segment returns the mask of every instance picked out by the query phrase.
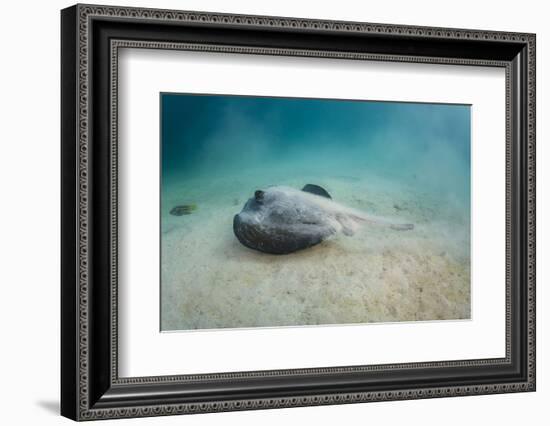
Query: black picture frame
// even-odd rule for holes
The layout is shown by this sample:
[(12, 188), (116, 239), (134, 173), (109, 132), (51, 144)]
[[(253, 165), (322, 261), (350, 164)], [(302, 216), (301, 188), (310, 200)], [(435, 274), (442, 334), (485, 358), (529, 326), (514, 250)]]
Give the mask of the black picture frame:
[[(535, 391), (535, 34), (331, 21), (88, 5), (76, 5), (61, 11), (61, 113), (62, 210), (61, 355), (61, 414), (75, 420), (83, 420), (286, 407), (528, 391)], [(187, 48), (271, 55), (294, 55), (362, 60), (412, 62), (503, 67), (506, 71), (506, 230), (506, 354), (505, 358), (364, 366), (328, 366), (316, 369), (262, 371), (182, 376), (119, 378), (117, 352), (117, 166), (116, 127), (117, 49), (124, 46), (163, 49)]]

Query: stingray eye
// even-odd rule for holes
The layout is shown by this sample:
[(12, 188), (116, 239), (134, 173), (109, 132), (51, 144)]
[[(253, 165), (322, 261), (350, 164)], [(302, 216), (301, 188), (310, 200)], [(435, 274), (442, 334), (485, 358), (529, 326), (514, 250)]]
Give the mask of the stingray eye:
[(256, 201), (262, 201), (264, 197), (264, 191), (258, 190), (254, 194)]

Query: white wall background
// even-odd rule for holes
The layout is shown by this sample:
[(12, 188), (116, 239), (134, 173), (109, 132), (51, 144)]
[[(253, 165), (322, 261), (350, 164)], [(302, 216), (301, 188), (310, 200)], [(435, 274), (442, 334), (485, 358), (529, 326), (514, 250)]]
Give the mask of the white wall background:
[[(47, 2), (31, 1), (11, 2), (2, 5), (0, 85), (0, 194), (2, 202), (0, 206), (0, 395), (2, 424), (69, 424), (68, 420), (58, 416), (59, 392), (59, 115), (59, 10), (73, 3), (65, 1), (53, 0)], [(164, 424), (213, 425), (348, 424), (352, 423), (427, 425), (464, 425), (490, 422), (498, 425), (545, 424), (550, 400), (550, 316), (546, 311), (550, 306), (550, 292), (546, 286), (550, 278), (550, 232), (548, 218), (550, 214), (550, 166), (550, 149), (546, 143), (550, 128), (545, 119), (550, 113), (548, 82), (550, 74), (550, 34), (544, 2), (535, 0), (513, 1), (506, 0), (445, 2), (428, 0), (372, 2), (341, 0), (331, 2), (284, 0), (255, 1), (249, 0), (160, 0), (126, 0), (114, 1), (104, 0), (102, 4), (111, 4), (196, 10), (452, 27), (537, 32), (538, 158), (537, 194), (538, 238), (538, 391), (534, 393), (290, 409), (148, 419), (118, 420), (119, 424)]]

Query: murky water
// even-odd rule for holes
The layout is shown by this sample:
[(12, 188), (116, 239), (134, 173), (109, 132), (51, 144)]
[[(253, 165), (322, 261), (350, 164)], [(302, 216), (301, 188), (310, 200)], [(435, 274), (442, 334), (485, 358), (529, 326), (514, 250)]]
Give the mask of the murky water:
[[(163, 94), (162, 99), (161, 275), (161, 330), (174, 330), (460, 319), (470, 319), (470, 106), (405, 103)], [(412, 231), (396, 231), (389, 228), (365, 224), (352, 236), (336, 235), (316, 246), (287, 255), (268, 255), (243, 247), (233, 234), (232, 220), (255, 190), (281, 184), (299, 189), (309, 182), (324, 187), (337, 202), (373, 215), (416, 225)], [(188, 206), (181, 215), (169, 214), (175, 206)]]

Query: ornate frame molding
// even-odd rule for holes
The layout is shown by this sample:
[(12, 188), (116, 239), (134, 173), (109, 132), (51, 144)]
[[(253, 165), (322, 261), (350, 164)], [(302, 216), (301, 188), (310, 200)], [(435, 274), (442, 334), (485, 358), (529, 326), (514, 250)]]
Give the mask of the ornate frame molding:
[[(63, 317), (63, 321), (74, 320), (77, 334), (69, 344), (77, 353), (74, 366), (75, 383), (63, 386), (77, 394), (75, 407), (66, 395), (64, 414), (79, 420), (270, 408), (453, 396), (526, 391), (534, 391), (535, 385), (535, 36), (531, 34), (332, 21), (116, 7), (78, 5), (65, 13), (69, 24), (75, 26), (66, 31), (76, 38), (74, 55), (76, 104), (76, 125), (74, 140), (64, 140), (64, 146), (74, 143), (76, 167), (74, 172), (76, 196), (73, 208), (76, 215), (76, 247), (69, 258), (76, 261), (76, 276), (64, 283), (64, 292), (72, 285), (76, 301), (75, 311)], [(526, 49), (526, 87), (525, 124), (526, 128), (525, 161), (527, 177), (525, 187), (527, 247), (526, 252), (526, 372), (524, 380), (490, 384), (445, 386), (391, 390), (322, 393), (303, 396), (277, 396), (266, 398), (248, 398), (199, 402), (168, 402), (133, 406), (101, 404), (91, 396), (90, 381), (94, 371), (90, 364), (93, 340), (90, 311), (91, 242), (92, 188), (90, 117), (92, 109), (91, 76), (92, 22), (97, 19), (149, 23), (169, 23), (181, 25), (219, 25), (227, 27), (356, 34), (456, 41), (505, 42)], [(513, 314), (511, 306), (512, 294), (512, 213), (514, 199), (512, 195), (512, 137), (517, 130), (511, 127), (514, 91), (513, 61), (431, 56), (418, 56), (305, 49), (262, 47), (122, 39), (111, 39), (110, 44), (110, 156), (111, 160), (110, 183), (110, 336), (111, 354), (109, 370), (110, 387), (121, 388), (127, 385), (147, 385), (285, 376), (322, 375), (408, 369), (502, 365), (511, 363)], [(472, 65), (506, 68), (507, 151), (506, 156), (507, 189), (506, 236), (506, 357), (501, 359), (466, 360), (462, 361), (288, 370), (181, 376), (119, 378), (117, 364), (117, 198), (117, 128), (118, 52), (119, 48), (145, 48), (187, 50), (248, 54), (307, 56), (344, 59)]]

